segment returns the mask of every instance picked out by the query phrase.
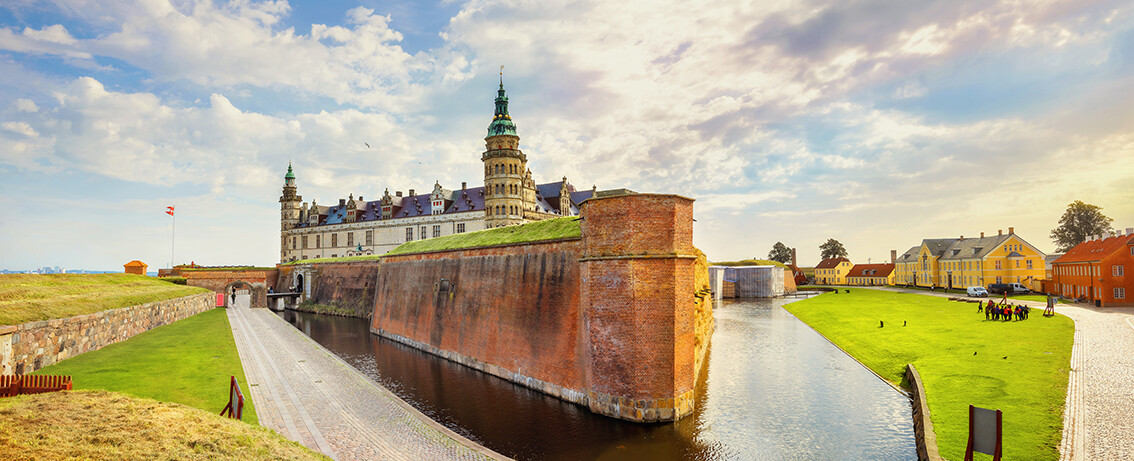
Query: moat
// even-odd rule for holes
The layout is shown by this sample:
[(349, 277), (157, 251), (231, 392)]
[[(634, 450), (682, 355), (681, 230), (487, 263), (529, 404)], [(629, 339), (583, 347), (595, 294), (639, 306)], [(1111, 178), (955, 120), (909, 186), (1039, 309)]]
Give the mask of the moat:
[(727, 301), (717, 305), (715, 313), (717, 323), (705, 372), (697, 385), (695, 414), (676, 423), (637, 424), (600, 416), (582, 408), (371, 334), (366, 320), (289, 311), (280, 314), (300, 330), (437, 421), (499, 453), (519, 459), (830, 459), (895, 460), (916, 459), (910, 401), (780, 307), (791, 299)]

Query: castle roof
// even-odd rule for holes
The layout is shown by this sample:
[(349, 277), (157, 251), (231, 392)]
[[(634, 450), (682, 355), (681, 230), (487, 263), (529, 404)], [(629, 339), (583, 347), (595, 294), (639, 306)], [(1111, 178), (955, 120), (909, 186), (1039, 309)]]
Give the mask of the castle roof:
[(503, 135), (517, 136), (516, 127), (508, 112), (508, 100), (501, 80), (497, 98), (495, 100), (495, 108), (493, 120), (488, 128), (488, 132), (487, 137)]

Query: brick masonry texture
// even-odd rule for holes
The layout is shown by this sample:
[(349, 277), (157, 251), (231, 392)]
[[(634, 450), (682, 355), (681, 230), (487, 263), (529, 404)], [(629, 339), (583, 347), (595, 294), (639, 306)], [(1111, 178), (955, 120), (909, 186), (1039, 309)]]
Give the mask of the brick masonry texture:
[(698, 355), (694, 330), (694, 264), (698, 253), (692, 246), (692, 199), (668, 195), (639, 194), (588, 200), (583, 204), (582, 239), (384, 257), (377, 276), (372, 332), (563, 399), (588, 406), (594, 412), (632, 421), (671, 421), (691, 413)]
[[(295, 272), (305, 272), (310, 279), (310, 301), (320, 304), (337, 306), (348, 311), (350, 316), (370, 319), (375, 301), (376, 283), (380, 265), (379, 261), (359, 261), (346, 263), (327, 263), (306, 265), (299, 271), (294, 270), (292, 266), (281, 266), (278, 284), (286, 288), (296, 281)], [(302, 306), (297, 306), (296, 310), (303, 310)]]
[(207, 288), (215, 292), (224, 292), (232, 284), (239, 281), (248, 284), (251, 291), (252, 307), (267, 307), (267, 292), (269, 288), (275, 289), (278, 276), (278, 269), (268, 270), (185, 270), (180, 274), (186, 278), (187, 285)]
[(67, 318), (33, 322), (12, 326), (0, 326), (0, 363), (4, 374), (27, 374), (62, 360), (87, 352), (93, 351), (157, 327), (175, 322), (215, 307), (215, 299), (213, 293), (204, 293), (185, 297)]

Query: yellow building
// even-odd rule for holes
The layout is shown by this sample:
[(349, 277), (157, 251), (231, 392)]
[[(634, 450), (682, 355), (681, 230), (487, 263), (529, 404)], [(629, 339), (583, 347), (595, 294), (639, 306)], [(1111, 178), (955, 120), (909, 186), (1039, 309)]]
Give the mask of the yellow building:
[(997, 236), (985, 237), (982, 232), (979, 238), (937, 239), (925, 239), (919, 247), (913, 248), (896, 261), (895, 283), (958, 289), (971, 286), (987, 286), (994, 283), (1018, 283), (1030, 285), (1033, 280), (1044, 279), (1044, 254), (1014, 233), (1014, 228), (1010, 227), (1007, 234), (999, 231)]
[(878, 286), (893, 285), (895, 276), (894, 272), (895, 264), (884, 263), (886, 264), (855, 264), (846, 276), (847, 284), (851, 285), (866, 286)]
[(837, 258), (828, 258), (821, 261), (815, 268), (815, 280), (817, 284), (826, 285), (846, 285), (846, 276), (850, 271), (853, 265), (847, 258), (839, 257)]

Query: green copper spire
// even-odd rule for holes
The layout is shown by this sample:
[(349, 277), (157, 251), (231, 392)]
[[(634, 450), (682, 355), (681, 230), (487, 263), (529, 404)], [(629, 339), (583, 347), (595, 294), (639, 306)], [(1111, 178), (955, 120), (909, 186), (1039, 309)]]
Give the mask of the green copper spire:
[(516, 127), (508, 113), (508, 100), (502, 82), (502, 74), (498, 91), (498, 95), (495, 100), (495, 108), (493, 120), (488, 128), (488, 136), (508, 135), (517, 136)]
[(295, 178), (293, 172), (291, 163), (289, 161), (289, 165), (288, 170), (285, 176), (285, 180), (289, 179), (294, 180)]

